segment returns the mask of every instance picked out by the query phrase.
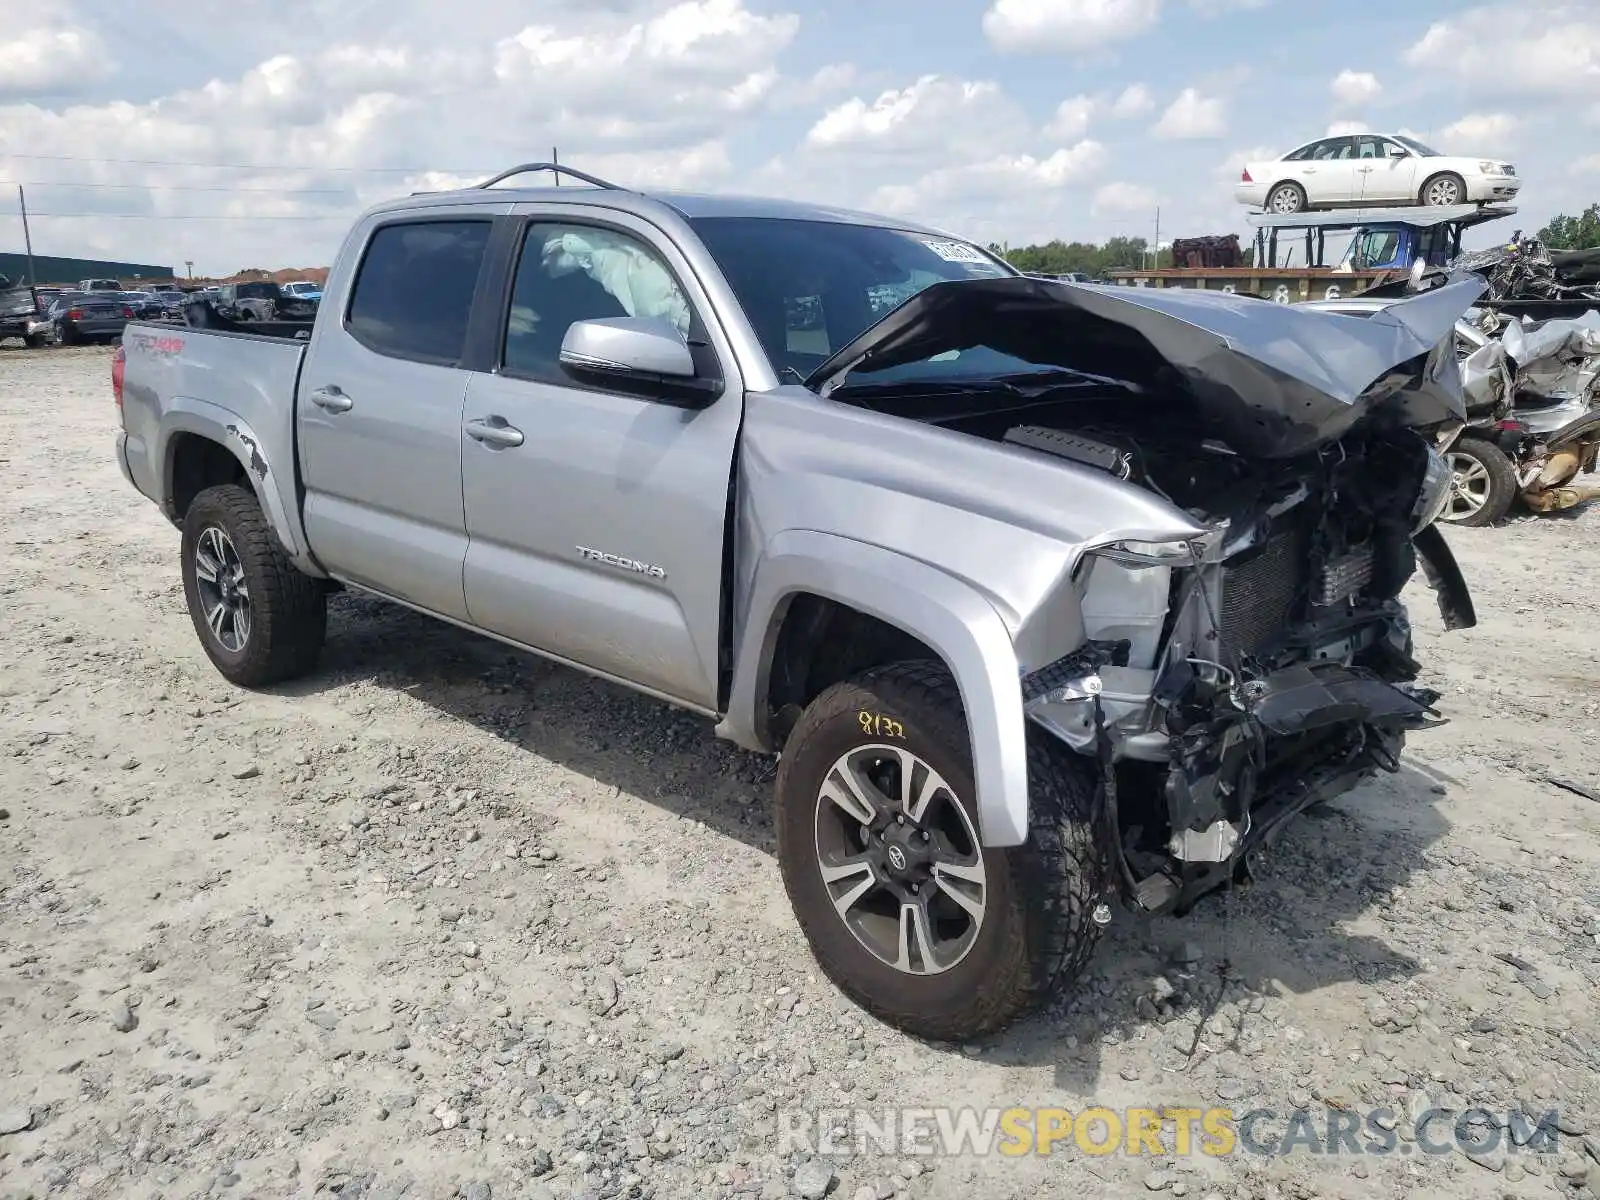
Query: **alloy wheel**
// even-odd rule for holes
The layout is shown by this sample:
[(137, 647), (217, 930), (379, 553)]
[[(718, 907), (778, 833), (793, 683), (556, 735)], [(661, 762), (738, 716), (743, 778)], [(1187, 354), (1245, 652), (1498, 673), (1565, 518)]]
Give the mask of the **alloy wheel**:
[(1476, 457), (1460, 454), (1452, 454), (1446, 459), (1451, 470), (1450, 496), (1441, 518), (1447, 521), (1460, 521), (1471, 517), (1483, 509), (1488, 502), (1492, 484), (1488, 470)]
[(901, 746), (868, 743), (841, 754), (827, 773), (817, 795), (814, 828), (818, 868), (837, 914), (859, 943), (879, 960), (909, 975), (933, 975), (955, 967), (974, 946), (984, 919), (989, 889), (981, 848), (971, 817), (942, 776), (922, 758)]
[(1446, 179), (1440, 179), (1434, 181), (1427, 189), (1426, 199), (1429, 206), (1450, 206), (1460, 203), (1460, 190), (1454, 180)]
[(212, 635), (223, 649), (231, 653), (240, 653), (248, 642), (252, 625), (251, 603), (242, 562), (228, 534), (218, 526), (209, 526), (201, 532), (195, 546), (194, 563), (197, 590), (206, 621)]

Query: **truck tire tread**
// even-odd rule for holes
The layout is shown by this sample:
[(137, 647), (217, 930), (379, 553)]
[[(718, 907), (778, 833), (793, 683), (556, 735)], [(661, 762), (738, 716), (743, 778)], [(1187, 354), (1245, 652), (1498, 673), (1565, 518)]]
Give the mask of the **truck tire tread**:
[[(1026, 844), (1001, 851), (1010, 875), (1011, 910), (1001, 915), (1003, 937), (998, 956), (958, 1010), (932, 1014), (914, 1006), (909, 995), (901, 1002), (868, 993), (855, 983), (848, 964), (829, 952), (826, 942), (810, 939), (821, 968), (846, 994), (879, 1019), (912, 1033), (942, 1041), (958, 1041), (998, 1030), (1041, 1005), (1088, 963), (1100, 935), (1092, 914), (1109, 878), (1094, 831), (1095, 777), (1087, 763), (1030, 728), (1028, 746), (1030, 830)], [(914, 714), (917, 726), (945, 748), (958, 748), (959, 759), (970, 764), (968, 731), (957, 685), (942, 662), (929, 660), (901, 662), (871, 669), (822, 693), (807, 709), (786, 746), (778, 777), (778, 803), (805, 807), (807, 828), (814, 795), (808, 780), (797, 797), (789, 770), (804, 754), (808, 740), (853, 720), (864, 706)], [(779, 814), (779, 855), (789, 893), (804, 927), (809, 915), (799, 911), (806, 901), (793, 884), (795, 870), (815, 870), (813, 847), (787, 845), (796, 832)]]
[[(272, 531), (254, 493), (236, 484), (208, 487), (197, 494), (185, 513), (182, 556), (185, 595), (201, 644), (217, 669), (235, 685), (256, 688), (302, 676), (315, 668), (323, 645), (326, 627), (326, 595), (322, 582), (303, 573), (293, 565)], [(213, 522), (221, 525), (228, 534), (243, 564), (251, 595), (252, 628), (243, 653), (234, 657), (214, 645), (199, 607), (193, 575), (193, 548), (200, 531)]]

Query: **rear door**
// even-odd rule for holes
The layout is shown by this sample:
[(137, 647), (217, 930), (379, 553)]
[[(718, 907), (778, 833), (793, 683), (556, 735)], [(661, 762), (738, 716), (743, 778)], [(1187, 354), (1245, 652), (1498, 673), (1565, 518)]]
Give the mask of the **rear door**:
[[(716, 709), (727, 505), (743, 394), (733, 355), (690, 265), (669, 239), (647, 221), (613, 211), (541, 204), (517, 209), (524, 219), (512, 246), (515, 262), (501, 307), (495, 363), (469, 385), (460, 436), (469, 545), (464, 573), (467, 605), (474, 623), (497, 634), (704, 710)], [(722, 388), (705, 407), (687, 408), (645, 388), (625, 391), (578, 382), (557, 361), (562, 338), (577, 319), (656, 315), (686, 333), (702, 377), (720, 379)], [(480, 438), (485, 426), (517, 434), (518, 445)]]
[(467, 619), (461, 576), (467, 538), (461, 490), (461, 413), (469, 374), (460, 363), (494, 221), (486, 206), (381, 214), (353, 234), (329, 284), (333, 310), (317, 323), (300, 380), (296, 402), (300, 463), (305, 490), (304, 523), (312, 550), (330, 574), (459, 621)]
[(1356, 168), (1354, 139), (1350, 137), (1334, 137), (1318, 142), (1306, 160), (1300, 164), (1298, 173), (1306, 190), (1308, 201), (1313, 205), (1344, 204), (1359, 200), (1360, 193)]

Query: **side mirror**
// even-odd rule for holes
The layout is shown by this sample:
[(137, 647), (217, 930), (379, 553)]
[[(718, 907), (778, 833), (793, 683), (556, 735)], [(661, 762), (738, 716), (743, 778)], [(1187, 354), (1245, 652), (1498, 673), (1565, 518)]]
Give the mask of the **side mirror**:
[(1387, 157), (1396, 159), (1408, 157), (1408, 152), (1404, 149), (1395, 145), (1390, 145), (1386, 147), (1386, 153)]
[(598, 379), (652, 379), (685, 380), (695, 378), (696, 370), (692, 355), (685, 339), (672, 324), (661, 318), (619, 317), (582, 320), (573, 323), (564, 335), (559, 356), (561, 366), (570, 373)]

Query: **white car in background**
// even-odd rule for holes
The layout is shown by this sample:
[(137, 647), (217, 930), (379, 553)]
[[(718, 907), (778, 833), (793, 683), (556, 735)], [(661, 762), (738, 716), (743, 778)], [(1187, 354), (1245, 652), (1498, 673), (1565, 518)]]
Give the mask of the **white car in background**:
[(1446, 156), (1407, 136), (1370, 133), (1322, 138), (1304, 145), (1275, 160), (1246, 163), (1234, 193), (1238, 202), (1282, 216), (1308, 210), (1355, 206), (1402, 205), (1446, 206), (1514, 200), (1522, 184), (1511, 164), (1486, 158)]

